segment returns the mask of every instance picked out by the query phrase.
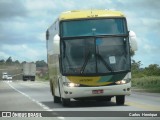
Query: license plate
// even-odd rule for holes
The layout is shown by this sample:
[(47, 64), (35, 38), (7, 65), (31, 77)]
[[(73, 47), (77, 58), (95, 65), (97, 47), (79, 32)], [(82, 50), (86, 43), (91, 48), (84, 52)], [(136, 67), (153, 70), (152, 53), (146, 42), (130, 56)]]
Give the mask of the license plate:
[(103, 92), (103, 90), (92, 90), (92, 94), (102, 94)]

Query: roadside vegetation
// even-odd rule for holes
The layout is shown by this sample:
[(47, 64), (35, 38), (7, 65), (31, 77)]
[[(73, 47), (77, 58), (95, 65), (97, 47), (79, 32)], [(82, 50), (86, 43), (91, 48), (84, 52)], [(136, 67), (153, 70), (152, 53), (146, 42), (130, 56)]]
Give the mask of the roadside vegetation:
[(133, 89), (140, 91), (155, 92), (156, 92), (160, 93), (160, 66), (156, 64), (152, 64), (147, 67), (143, 68), (141, 68), (141, 61), (135, 62), (137, 61), (132, 60), (132, 85)]
[(48, 81), (49, 79), (48, 73), (43, 74), (42, 76), (38, 75), (36, 75), (36, 80), (43, 81)]

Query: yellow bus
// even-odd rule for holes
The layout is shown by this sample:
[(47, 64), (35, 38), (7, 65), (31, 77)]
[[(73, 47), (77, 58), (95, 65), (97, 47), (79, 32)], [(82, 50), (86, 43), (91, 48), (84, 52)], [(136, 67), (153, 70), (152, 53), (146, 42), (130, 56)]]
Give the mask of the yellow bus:
[(110, 101), (112, 97), (115, 97), (117, 105), (123, 105), (125, 102), (125, 95), (130, 95), (131, 89), (131, 62), (130, 53), (137, 50), (136, 36), (133, 31), (128, 31), (126, 18), (124, 14), (119, 11), (107, 10), (77, 10), (71, 11), (63, 12), (53, 24), (48, 28), (46, 32), (47, 54), (49, 72), (50, 86), (54, 101), (56, 103), (62, 102), (63, 106), (69, 106), (72, 99), (79, 100), (91, 100), (89, 99), (100, 101)]

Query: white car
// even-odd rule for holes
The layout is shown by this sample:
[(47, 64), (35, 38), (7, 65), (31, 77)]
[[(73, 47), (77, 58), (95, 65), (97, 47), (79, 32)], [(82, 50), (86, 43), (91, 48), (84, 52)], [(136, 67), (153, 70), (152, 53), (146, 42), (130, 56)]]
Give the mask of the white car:
[(12, 76), (10, 75), (8, 75), (7, 78), (7, 80), (12, 80)]

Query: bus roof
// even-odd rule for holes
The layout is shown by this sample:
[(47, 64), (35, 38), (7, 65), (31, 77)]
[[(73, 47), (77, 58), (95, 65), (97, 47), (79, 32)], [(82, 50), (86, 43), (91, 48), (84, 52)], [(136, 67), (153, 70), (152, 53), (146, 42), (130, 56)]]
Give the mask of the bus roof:
[(113, 10), (73, 10), (75, 11), (70, 11), (64, 12), (59, 16), (59, 20), (65, 20), (74, 19), (89, 18), (93, 18), (108, 17), (125, 17), (125, 16), (122, 12)]

